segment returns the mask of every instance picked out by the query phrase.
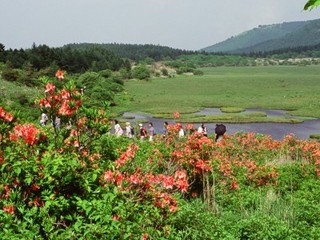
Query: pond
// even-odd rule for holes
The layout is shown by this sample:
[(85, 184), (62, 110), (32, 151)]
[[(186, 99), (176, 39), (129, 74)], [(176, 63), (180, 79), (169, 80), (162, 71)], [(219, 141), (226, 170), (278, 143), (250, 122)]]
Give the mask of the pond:
[[(313, 119), (311, 120), (306, 120), (301, 123), (243, 123), (239, 124), (233, 123), (225, 123), (227, 130), (227, 134), (231, 135), (238, 132), (251, 132), (269, 135), (274, 139), (281, 140), (288, 134), (293, 134), (300, 139), (308, 139), (311, 134), (315, 134), (320, 133), (320, 119)], [(166, 121), (170, 124), (176, 122), (172, 119), (165, 119), (155, 118), (149, 115), (142, 113), (131, 113), (127, 112), (123, 114), (123, 118), (133, 118), (127, 120), (133, 123), (141, 121), (152, 122), (157, 132), (161, 132), (164, 121)], [(292, 116), (288, 115), (286, 111), (280, 110), (252, 109), (248, 109), (244, 112), (263, 112), (267, 114), (267, 116), (274, 117), (292, 117), (297, 118), (297, 116)], [(222, 114), (219, 108), (205, 108), (198, 112), (198, 114), (213, 115)], [(209, 135), (214, 133), (215, 123), (206, 123), (207, 129)], [(194, 127), (197, 128), (201, 124), (194, 124)], [(147, 124), (144, 125), (147, 127)]]

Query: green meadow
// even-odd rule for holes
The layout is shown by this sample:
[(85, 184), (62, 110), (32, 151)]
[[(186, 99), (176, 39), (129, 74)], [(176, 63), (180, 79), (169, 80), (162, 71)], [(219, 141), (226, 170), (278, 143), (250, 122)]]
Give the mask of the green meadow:
[[(126, 101), (122, 101), (116, 109), (119, 112), (129, 111), (132, 112), (145, 112), (158, 117), (171, 117), (173, 112), (179, 111), (181, 115), (181, 119), (191, 122), (209, 121), (246, 122), (274, 122), (301, 121), (301, 119), (278, 119), (268, 118), (261, 112), (246, 114), (238, 109), (254, 108), (287, 110), (292, 115), (296, 115), (304, 117), (320, 118), (320, 66), (263, 66), (259, 67), (221, 67), (201, 68), (204, 74), (200, 76), (188, 75), (179, 75), (169, 78), (153, 78), (148, 81), (136, 80), (125, 81)], [(222, 108), (225, 114), (217, 116), (203, 116), (191, 114), (198, 111), (203, 108)], [(231, 109), (235, 109), (234, 113)]]

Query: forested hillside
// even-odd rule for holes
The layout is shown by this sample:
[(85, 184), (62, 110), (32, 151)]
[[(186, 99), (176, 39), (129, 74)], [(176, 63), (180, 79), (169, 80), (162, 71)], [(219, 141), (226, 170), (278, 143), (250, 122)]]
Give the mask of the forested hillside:
[(169, 47), (149, 44), (124, 44), (114, 43), (106, 44), (84, 43), (77, 44), (69, 44), (64, 47), (70, 47), (74, 49), (86, 49), (92, 47), (101, 47), (106, 49), (112, 52), (118, 56), (122, 58), (126, 58), (135, 61), (140, 61), (145, 59), (150, 58), (156, 61), (164, 60), (169, 58), (174, 59), (179, 56), (186, 55), (194, 54), (197, 52), (191, 51), (178, 49), (174, 49)]
[(316, 20), (299, 22), (293, 22), (261, 26), (245, 32), (214, 45), (201, 49), (207, 52), (219, 52), (243, 54), (252, 53), (257, 53), (273, 51), (283, 49), (311, 46), (316, 45), (320, 43), (320, 19)]
[(29, 49), (9, 49), (0, 51), (0, 62), (8, 62), (12, 68), (24, 68), (29, 65), (31, 67), (35, 70), (45, 69), (50, 67), (57, 68), (62, 68), (67, 71), (73, 73), (84, 72), (89, 70), (100, 71), (98, 70), (110, 69), (114, 71), (118, 70), (124, 67), (130, 66), (129, 62), (122, 59), (112, 52), (100, 46), (94, 46), (81, 49), (75, 49), (70, 47), (58, 48), (51, 48), (46, 45), (34, 45)]

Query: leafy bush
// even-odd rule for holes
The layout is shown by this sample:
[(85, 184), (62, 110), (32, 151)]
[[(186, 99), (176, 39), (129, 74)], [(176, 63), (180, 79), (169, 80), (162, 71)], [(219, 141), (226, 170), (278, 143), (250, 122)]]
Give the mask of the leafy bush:
[(132, 69), (132, 78), (143, 80), (149, 79), (151, 74), (149, 68), (148, 70), (147, 66), (143, 65), (138, 65)]
[[(112, 136), (110, 132), (110, 118), (107, 106), (101, 109), (88, 108), (84, 106), (85, 96), (78, 92), (74, 84), (65, 79), (61, 70), (56, 80), (46, 78), (43, 97), (37, 100), (40, 110), (48, 115), (49, 123), (43, 127), (17, 119), (13, 114), (0, 107), (0, 226), (0, 239), (96, 239), (100, 238), (123, 239), (314, 239), (319, 238), (319, 229), (320, 199), (319, 195), (320, 157), (319, 153), (320, 143), (313, 141), (301, 141), (290, 135), (281, 141), (272, 140), (269, 136), (257, 135), (253, 133), (240, 133), (227, 137), (216, 143), (213, 138), (204, 136), (196, 131), (191, 133), (192, 125), (186, 125), (187, 138), (178, 138), (179, 124), (168, 124), (166, 136), (156, 135), (153, 142)], [(101, 76), (91, 73), (83, 80), (101, 80)], [(174, 112), (174, 117), (178, 120), (181, 114)]]

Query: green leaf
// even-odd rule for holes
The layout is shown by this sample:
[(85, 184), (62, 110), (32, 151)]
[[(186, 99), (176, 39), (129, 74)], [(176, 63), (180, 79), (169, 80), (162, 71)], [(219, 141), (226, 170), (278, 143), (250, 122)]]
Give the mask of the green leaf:
[(311, 11), (314, 7), (316, 7), (320, 5), (320, 0), (310, 0), (305, 4), (304, 9), (304, 10), (308, 10), (310, 8)]
[(19, 176), (21, 172), (21, 168), (19, 166), (18, 168), (14, 168), (14, 172)]
[(95, 181), (97, 178), (98, 176), (95, 172), (92, 176), (92, 181)]

